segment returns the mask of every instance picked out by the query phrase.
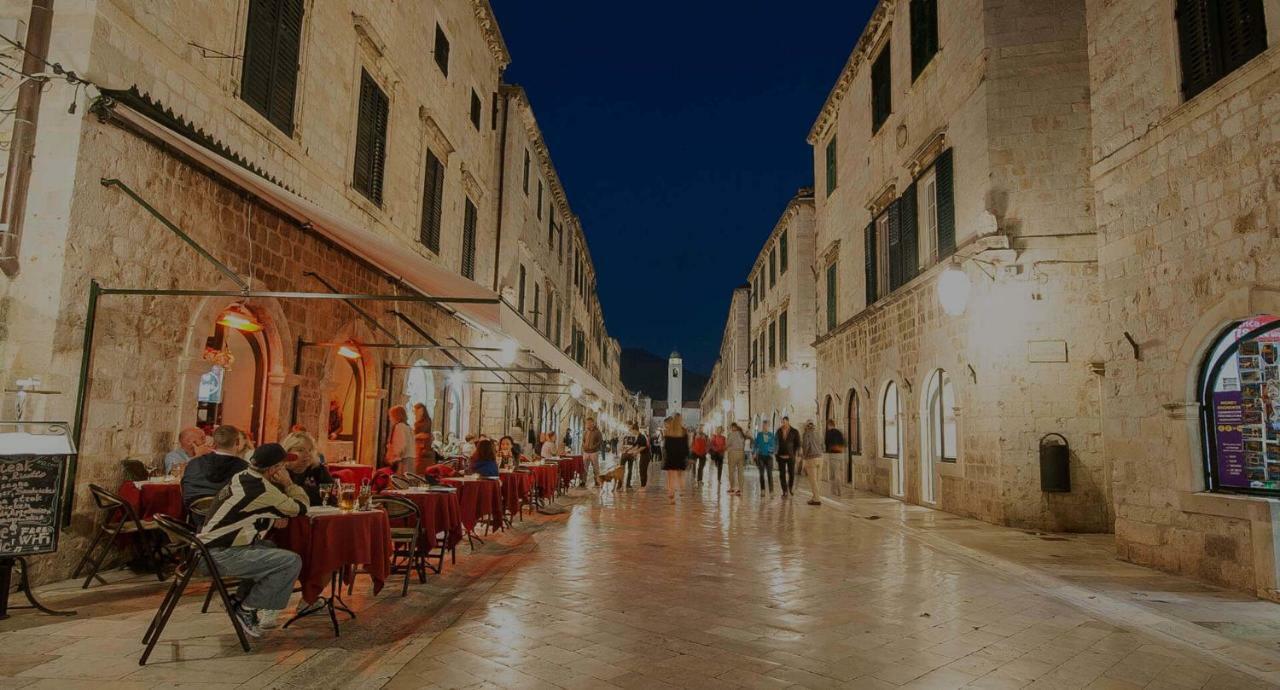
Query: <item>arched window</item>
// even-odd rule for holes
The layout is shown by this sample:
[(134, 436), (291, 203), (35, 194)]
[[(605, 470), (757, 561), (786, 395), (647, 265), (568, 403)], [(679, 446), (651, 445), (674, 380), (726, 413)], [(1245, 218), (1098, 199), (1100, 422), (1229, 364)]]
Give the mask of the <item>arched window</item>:
[(861, 426), (860, 397), (856, 388), (850, 388), (848, 395), (847, 412), (847, 448), (850, 455), (860, 455), (862, 451), (860, 430)]
[(887, 458), (897, 458), (900, 452), (899, 411), (898, 389), (895, 382), (890, 382), (885, 390), (882, 402), (882, 439), (883, 456)]
[(937, 370), (931, 378), (925, 399), (927, 403), (927, 417), (929, 440), (936, 458), (944, 462), (955, 462), (957, 458), (957, 440), (954, 391), (949, 375), (943, 370)]
[(823, 423), (821, 428), (824, 429), (827, 427), (827, 423), (833, 421), (833, 399), (831, 395), (827, 395), (825, 399), (823, 410)]
[(414, 362), (412, 367), (406, 371), (404, 387), (405, 403), (411, 413), (415, 405), (420, 404), (424, 405), (428, 413), (433, 419), (433, 424), (437, 415), (436, 404), (436, 398), (433, 372), (428, 368), (429, 364), (426, 360), (420, 359)]
[(1237, 322), (1228, 327), (1214, 344), (1205, 360), (1201, 374), (1199, 399), (1202, 415), (1206, 486), (1210, 490), (1280, 495), (1280, 316), (1261, 315)]

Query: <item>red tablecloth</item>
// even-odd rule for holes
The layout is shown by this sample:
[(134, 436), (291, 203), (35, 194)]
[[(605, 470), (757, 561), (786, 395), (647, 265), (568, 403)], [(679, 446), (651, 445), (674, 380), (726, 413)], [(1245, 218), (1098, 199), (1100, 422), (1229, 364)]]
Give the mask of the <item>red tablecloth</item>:
[(533, 487), (534, 474), (527, 472), (502, 471), (500, 475), (502, 486), (503, 500), (506, 513), (513, 515), (518, 514), (522, 505), (528, 502), (530, 493)]
[(351, 483), (359, 484), (366, 479), (372, 480), (374, 469), (370, 466), (354, 463), (330, 463), (325, 466), (336, 479), (339, 473), (346, 473), (350, 478)]
[(469, 532), (473, 532), (476, 525), (484, 518), (493, 529), (500, 529), (503, 525), (503, 510), (501, 486), (500, 481), (488, 479), (443, 478), (440, 483), (457, 488), (463, 526)]
[(181, 520), (185, 515), (180, 482), (164, 483), (142, 483), (140, 488), (135, 482), (126, 481), (118, 489), (118, 495), (130, 504), (138, 518), (142, 520), (151, 520), (156, 513), (162, 513), (170, 517)]
[(575, 480), (580, 479), (585, 482), (586, 476), (586, 466), (582, 456), (572, 456), (572, 457), (557, 459), (560, 467), (560, 477), (562, 485), (566, 486), (570, 486)]
[(302, 557), (302, 569), (299, 576), (304, 601), (314, 601), (330, 584), (332, 573), (354, 565), (361, 565), (371, 576), (375, 593), (379, 592), (389, 574), (391, 553), (390, 524), (385, 512), (377, 510), (318, 516), (306, 516), (290, 519), (287, 527), (273, 531), (270, 538), (277, 546), (294, 551)]
[(447, 533), (446, 549), (451, 549), (461, 541), (463, 530), (458, 493), (446, 492), (431, 492), (390, 490), (383, 493), (398, 496), (413, 501), (420, 509), (422, 522), (421, 527), (427, 550), (433, 550), (440, 547), (438, 533)]
[(549, 500), (553, 498), (559, 484), (559, 472), (558, 465), (554, 464), (542, 465), (527, 466), (533, 473), (535, 485), (536, 485), (542, 498)]

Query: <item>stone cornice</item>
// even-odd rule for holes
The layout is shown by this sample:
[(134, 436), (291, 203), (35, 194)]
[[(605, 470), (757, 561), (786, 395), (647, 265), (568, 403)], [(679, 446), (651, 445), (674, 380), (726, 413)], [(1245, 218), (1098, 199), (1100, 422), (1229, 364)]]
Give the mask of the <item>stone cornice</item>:
[(770, 234), (766, 239), (748, 275), (754, 274), (757, 270), (763, 267), (767, 257), (767, 249), (790, 221), (799, 214), (801, 206), (806, 205), (813, 209), (814, 205), (813, 188), (806, 187), (798, 190), (784, 209)]
[(510, 63), (511, 59), (509, 51), (501, 33), (500, 29), (489, 0), (472, 0), (473, 11), (484, 36), (488, 47), (491, 54), (498, 63), (500, 71), (505, 69)]
[(807, 137), (807, 142), (814, 146), (826, 133), (836, 118), (836, 113), (841, 102), (857, 74), (862, 63), (866, 61), (870, 52), (879, 42), (880, 37), (891, 28), (893, 11), (897, 0), (880, 0), (873, 12), (844, 67), (839, 75)]
[[(552, 161), (550, 153), (533, 111), (525, 90), (517, 85), (504, 84), (500, 87), (508, 97), (508, 102), (515, 105), (515, 109), (519, 114), (520, 120), (530, 141), (530, 145), (537, 159), (538, 164), (546, 178), (551, 196), (560, 206), (567, 216), (573, 216), (564, 188)], [(560, 224), (565, 226), (565, 219)]]

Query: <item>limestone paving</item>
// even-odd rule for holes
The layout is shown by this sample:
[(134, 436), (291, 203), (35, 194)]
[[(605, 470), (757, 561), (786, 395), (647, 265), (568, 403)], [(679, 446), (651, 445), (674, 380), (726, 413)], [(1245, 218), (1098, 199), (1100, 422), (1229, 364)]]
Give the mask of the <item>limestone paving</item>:
[[(460, 553), (457, 565), (401, 597), (394, 586), (373, 597), (362, 577), (350, 602), (358, 615), (335, 640), (325, 620), (311, 618), (287, 630), (271, 630), (244, 655), (219, 609), (200, 615), (201, 591), (192, 592), (176, 613), (149, 666), (138, 667), (139, 641), (165, 584), (120, 571), (108, 586), (81, 591), (74, 582), (51, 586), (40, 592), (53, 606), (80, 610), (75, 618), (59, 619), (22, 612), (0, 623), (0, 687), (69, 688), (511, 687), (516, 688), (835, 688), (1235, 688), (1280, 687), (1280, 673), (1160, 634), (1158, 625), (1127, 610), (1091, 608), (1089, 579), (1081, 576), (1060, 592), (1027, 570), (962, 551), (946, 522), (930, 523), (915, 506), (904, 519), (883, 497), (814, 507), (767, 497), (728, 498), (713, 481), (668, 506), (661, 486), (604, 496), (583, 492), (569, 500), (567, 515), (528, 518), (473, 553)], [(1037, 540), (1061, 557), (1063, 569), (1092, 567), (1099, 550), (1088, 540)], [(985, 524), (964, 545), (978, 551), (1033, 535)]]

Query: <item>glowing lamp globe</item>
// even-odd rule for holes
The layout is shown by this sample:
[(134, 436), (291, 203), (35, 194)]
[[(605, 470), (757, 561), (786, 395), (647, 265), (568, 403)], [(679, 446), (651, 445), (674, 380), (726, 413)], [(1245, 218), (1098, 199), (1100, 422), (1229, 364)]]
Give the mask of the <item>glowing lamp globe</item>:
[(352, 360), (356, 360), (362, 358), (357, 346), (354, 343), (348, 342), (339, 346), (337, 350), (337, 354), (345, 358)]
[(580, 398), (583, 392), (582, 386), (575, 382), (570, 385), (569, 390), (571, 396), (575, 398)]
[(951, 265), (940, 275), (937, 286), (939, 302), (946, 313), (953, 316), (957, 316), (963, 313), (967, 305), (970, 292), (970, 281), (968, 275), (957, 265)]
[(515, 361), (518, 355), (519, 349), (518, 343), (513, 339), (508, 338), (501, 343), (497, 355), (497, 359), (500, 364), (505, 367), (511, 366)]

